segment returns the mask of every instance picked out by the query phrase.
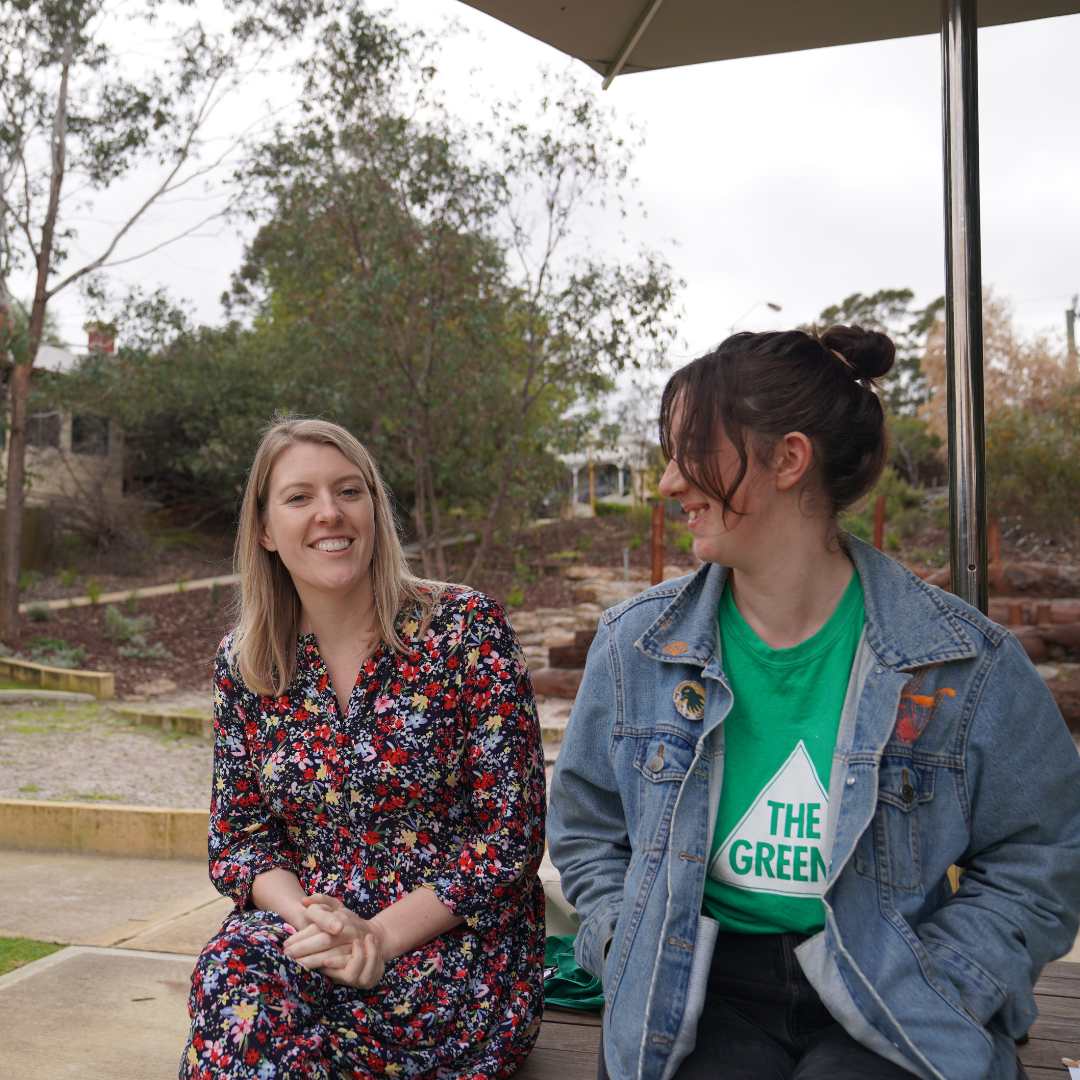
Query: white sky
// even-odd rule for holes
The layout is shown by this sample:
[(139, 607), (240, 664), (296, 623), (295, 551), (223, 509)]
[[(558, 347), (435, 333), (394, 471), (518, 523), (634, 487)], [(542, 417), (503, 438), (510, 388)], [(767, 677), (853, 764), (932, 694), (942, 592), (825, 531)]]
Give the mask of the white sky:
[[(780, 328), (809, 320), (822, 308), (854, 292), (909, 286), (924, 303), (943, 292), (939, 44), (936, 35), (619, 77), (601, 99), (645, 128), (646, 141), (636, 158), (637, 193), (648, 215), (622, 225), (632, 248), (643, 242), (661, 249), (685, 284), (681, 356), (694, 355), (725, 336), (737, 319), (739, 329)], [(1063, 329), (1063, 312), (1080, 286), (1080, 145), (1076, 136), (1080, 81), (1080, 15), (982, 30), (979, 37), (984, 281), (1014, 301), (1018, 320), (1026, 329)], [(442, 53), (440, 82), (451, 112), (480, 120), (492, 96), (531, 98), (542, 66), (558, 72), (569, 63), (563, 55), (453, 0), (409, 0), (398, 7), (401, 20), (435, 30), (454, 18), (468, 31), (451, 39)], [(218, 228), (114, 272), (115, 281), (162, 285), (192, 303), (199, 321), (220, 321), (219, 297), (242, 258), (243, 236), (230, 226)], [(75, 293), (56, 303), (64, 338), (80, 343), (84, 313)], [(251, 92), (243, 108), (231, 109), (224, 125), (255, 115), (262, 94), (286, 101), (289, 87), (280, 79)], [(153, 221), (141, 236), (151, 242), (198, 212), (182, 204)], [(95, 232), (123, 208), (117, 197), (99, 200), (98, 220), (84, 223), (80, 245), (91, 251)], [(616, 247), (609, 223), (597, 219), (587, 240), (610, 251)], [(580, 77), (599, 88), (599, 77), (578, 63)], [(765, 300), (783, 305), (779, 315), (766, 309)], [(213, 12), (208, 0), (198, 0), (199, 11)]]

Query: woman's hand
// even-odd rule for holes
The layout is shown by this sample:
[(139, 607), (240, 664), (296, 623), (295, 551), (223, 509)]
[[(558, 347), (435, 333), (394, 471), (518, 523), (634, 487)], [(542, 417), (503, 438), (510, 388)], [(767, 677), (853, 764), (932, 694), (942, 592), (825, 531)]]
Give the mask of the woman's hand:
[(322, 894), (314, 894), (301, 900), (309, 920), (308, 925), (290, 937), (284, 947), (285, 953), (309, 969), (316, 970), (337, 983), (365, 989), (375, 986), (383, 976), (386, 959), (379, 927), (362, 919), (335, 898)]

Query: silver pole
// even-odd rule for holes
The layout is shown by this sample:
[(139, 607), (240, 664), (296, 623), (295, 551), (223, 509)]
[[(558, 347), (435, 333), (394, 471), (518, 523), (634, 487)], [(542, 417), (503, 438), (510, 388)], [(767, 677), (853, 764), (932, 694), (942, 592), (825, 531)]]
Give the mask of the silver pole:
[(953, 592), (985, 613), (988, 607), (983, 370), (983, 354), (978, 122), (977, 0), (941, 0), (945, 212), (947, 400), (950, 490), (951, 572)]

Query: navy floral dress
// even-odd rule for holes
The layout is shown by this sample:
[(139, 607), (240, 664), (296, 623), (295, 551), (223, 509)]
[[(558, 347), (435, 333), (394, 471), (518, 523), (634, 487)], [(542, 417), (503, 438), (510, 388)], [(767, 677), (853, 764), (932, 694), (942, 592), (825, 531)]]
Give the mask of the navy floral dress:
[[(544, 849), (545, 782), (542, 745), (531, 684), (515, 635), (498, 603), (481, 593), (448, 588), (423, 636), (415, 618), (404, 621), (403, 639), (414, 648), (404, 656), (383, 646), (366, 661), (342, 716), (313, 635), (298, 639), (298, 671), (289, 692), (278, 700), (252, 693), (230, 666), (231, 635), (222, 642), (216, 669), (215, 763), (209, 846), (211, 879), (237, 906), (197, 962), (189, 1005), (193, 1031), (181, 1065), (181, 1077), (277, 1080), (340, 1077), (505, 1077), (517, 1070), (536, 1040), (543, 1009), (544, 895), (537, 873)], [(250, 910), (253, 877), (276, 866), (296, 872), (305, 891), (331, 894), (366, 919), (418, 887), (429, 887), (465, 923), (387, 965), (383, 979), (371, 991), (342, 987), (285, 956), (281, 949), (292, 928), (274, 913)]]

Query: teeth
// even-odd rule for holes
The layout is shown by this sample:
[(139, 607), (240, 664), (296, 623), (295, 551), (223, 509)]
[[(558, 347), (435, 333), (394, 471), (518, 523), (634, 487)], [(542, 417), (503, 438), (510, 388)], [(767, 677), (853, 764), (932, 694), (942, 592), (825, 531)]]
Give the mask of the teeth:
[(693, 521), (705, 511), (695, 509), (688, 512), (688, 521), (691, 522)]
[(313, 545), (316, 550), (327, 552), (334, 552), (344, 550), (348, 548), (351, 541), (344, 539), (335, 539), (333, 540), (326, 540), (317, 542)]

